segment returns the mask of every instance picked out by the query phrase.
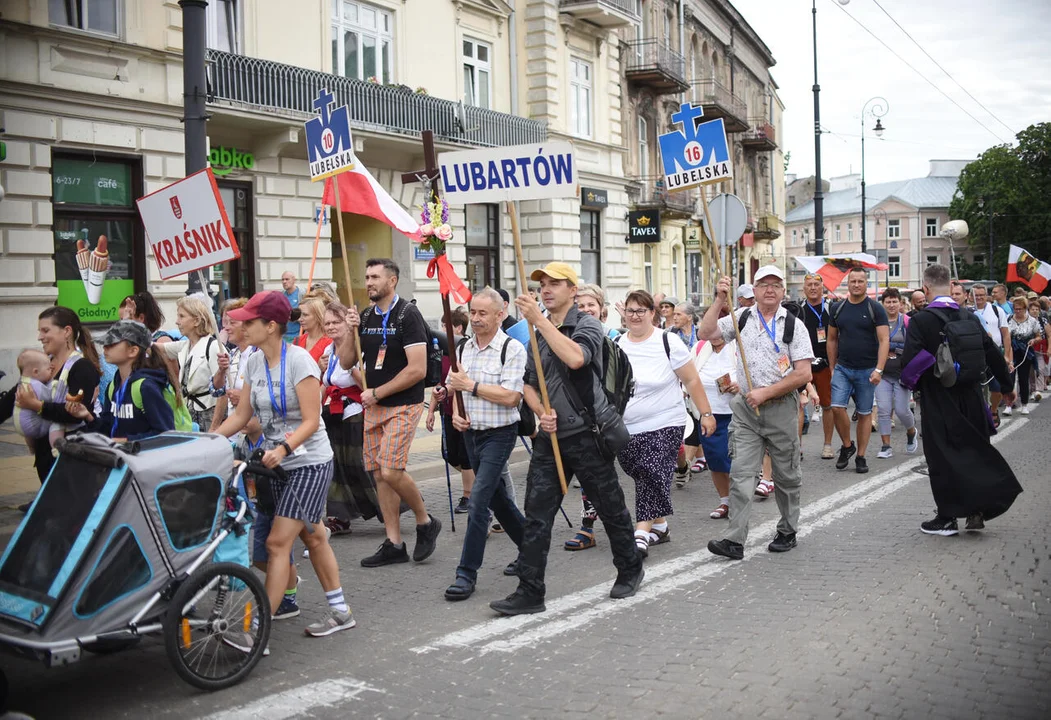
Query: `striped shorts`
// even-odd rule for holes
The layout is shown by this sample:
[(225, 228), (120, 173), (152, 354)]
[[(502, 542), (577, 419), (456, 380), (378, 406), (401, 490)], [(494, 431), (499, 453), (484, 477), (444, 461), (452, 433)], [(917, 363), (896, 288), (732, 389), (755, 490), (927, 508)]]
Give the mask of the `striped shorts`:
[(302, 521), (308, 524), (320, 523), (324, 514), (329, 487), (333, 477), (333, 460), (324, 463), (305, 466), (287, 471), (287, 481), (271, 480), (276, 502), (275, 515)]
[(382, 468), (402, 470), (407, 467), (410, 450), (420, 418), (423, 412), (423, 403), (389, 407), (376, 405), (364, 409), (364, 435), (363, 454), (365, 470), (370, 472)]

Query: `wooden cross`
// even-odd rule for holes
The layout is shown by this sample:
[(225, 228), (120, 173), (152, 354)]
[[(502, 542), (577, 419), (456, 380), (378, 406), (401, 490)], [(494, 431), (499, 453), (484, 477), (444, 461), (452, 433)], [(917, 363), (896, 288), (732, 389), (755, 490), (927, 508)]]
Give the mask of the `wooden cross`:
[[(441, 203), (438, 180), (440, 176), (434, 145), (434, 134), (432, 130), (424, 130), (422, 136), (425, 165), (425, 170), (405, 173), (401, 175), (402, 184), (423, 183), (427, 196), (425, 202), (430, 203)], [(459, 372), (451, 315), (451, 307), (448, 293), (442, 293), (443, 317), (443, 323), (447, 337), (448, 353), (450, 360), (450, 372)], [(453, 396), (454, 407), (462, 417), (466, 418), (461, 392), (455, 392)]]

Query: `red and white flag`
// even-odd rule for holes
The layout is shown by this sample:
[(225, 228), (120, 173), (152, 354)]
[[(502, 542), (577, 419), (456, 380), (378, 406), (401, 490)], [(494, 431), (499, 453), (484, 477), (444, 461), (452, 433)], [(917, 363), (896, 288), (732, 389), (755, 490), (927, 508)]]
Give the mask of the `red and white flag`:
[(883, 271), (888, 269), (887, 264), (878, 262), (876, 256), (866, 253), (845, 253), (820, 257), (810, 256), (794, 256), (795, 261), (809, 273), (821, 276), (824, 286), (830, 291), (834, 291), (853, 267)]
[(1036, 292), (1041, 293), (1045, 290), (1051, 279), (1051, 264), (1038, 260), (1021, 247), (1011, 245), (1009, 251), (1009, 260), (1006, 278), (1006, 282), (1022, 282)]
[(367, 216), (382, 222), (399, 231), (411, 239), (419, 240), (420, 234), (419, 224), (398, 202), (393, 199), (360, 162), (351, 169), (326, 179), (322, 203), (329, 206), (335, 206), (335, 196), (333, 192), (333, 179), (338, 182), (342, 211)]

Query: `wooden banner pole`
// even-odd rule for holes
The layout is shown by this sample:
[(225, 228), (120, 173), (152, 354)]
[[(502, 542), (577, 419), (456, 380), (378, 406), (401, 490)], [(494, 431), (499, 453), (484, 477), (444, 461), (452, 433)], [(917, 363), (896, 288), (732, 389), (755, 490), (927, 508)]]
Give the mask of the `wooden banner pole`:
[[(715, 230), (711, 218), (704, 186), (701, 191), (701, 199), (706, 222), (710, 233), (709, 240), (712, 247), (712, 255), (716, 263), (720, 279), (725, 275), (719, 249), (719, 244), (715, 237)], [(747, 360), (733, 306), (732, 297), (726, 298), (730, 305), (730, 314), (737, 344), (737, 350), (741, 359), (742, 365), (749, 391), (754, 388)], [(757, 415), (761, 414), (757, 406), (755, 410)]]
[[(528, 295), (527, 279), (518, 223), (516, 204), (514, 201), (507, 201), (507, 208), (510, 217), (516, 258), (519, 289), (519, 295)], [(549, 413), (551, 409), (550, 401), (541, 360), (539, 345), (534, 326), (527, 322), (530, 344), (536, 369), (541, 398), (545, 412)], [(567, 485), (557, 437), (557, 433), (552, 432), (550, 437), (561, 488), (563, 495), (567, 494)]]
[(313, 247), (312, 258), (308, 279), (307, 287), (308, 293), (312, 286), (319, 246), (321, 230), (325, 213), (326, 206), (322, 202), (318, 218), (314, 243)]
[(335, 203), (343, 264), (344, 277), (348, 298), (348, 306), (354, 306), (353, 291), (349, 269), (349, 259), (346, 246), (345, 238), (344, 225), (342, 216), (341, 197), (338, 181), (339, 173), (332, 178), (335, 199)]

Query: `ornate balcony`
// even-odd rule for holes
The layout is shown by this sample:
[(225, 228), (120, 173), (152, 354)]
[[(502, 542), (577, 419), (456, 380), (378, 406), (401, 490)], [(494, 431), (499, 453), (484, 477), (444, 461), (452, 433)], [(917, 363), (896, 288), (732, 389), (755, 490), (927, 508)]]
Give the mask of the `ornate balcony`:
[(626, 53), (627, 59), (625, 73), (628, 80), (636, 85), (649, 87), (656, 92), (661, 94), (682, 92), (690, 87), (685, 78), (685, 58), (653, 37), (649, 39), (630, 41)]
[(776, 215), (763, 215), (758, 218), (754, 232), (754, 236), (756, 240), (765, 240), (769, 241), (778, 239), (781, 235), (779, 228), (779, 222)]
[(636, 12), (634, 0), (560, 0), (560, 11), (579, 19), (585, 20), (605, 28), (612, 28), (638, 24), (642, 20)]
[(743, 146), (746, 149), (758, 152), (775, 150), (777, 146), (774, 127), (764, 118), (756, 118), (749, 121), (750, 128), (742, 134), (740, 139)]
[(743, 132), (749, 129), (749, 125), (747, 121), (747, 107), (744, 101), (732, 94), (730, 90), (714, 79), (693, 81), (692, 102), (702, 106), (704, 111), (703, 121), (719, 118), (723, 119), (726, 132), (731, 133)]
[(337, 105), (347, 105), (353, 127), (398, 135), (419, 136), (423, 130), (432, 129), (439, 140), (473, 146), (500, 146), (544, 142), (547, 137), (547, 127), (542, 122), (416, 93), (406, 86), (385, 86), (275, 62), (208, 49), (208, 103), (254, 110), (300, 121), (316, 114), (312, 104), (320, 88), (326, 88), (335, 96)]
[(697, 188), (672, 192), (666, 189), (663, 176), (636, 176), (631, 178), (632, 185), (628, 186), (629, 202), (636, 208), (641, 209), (652, 208), (660, 211), (663, 216), (682, 218), (690, 218), (695, 214), (699, 197)]

